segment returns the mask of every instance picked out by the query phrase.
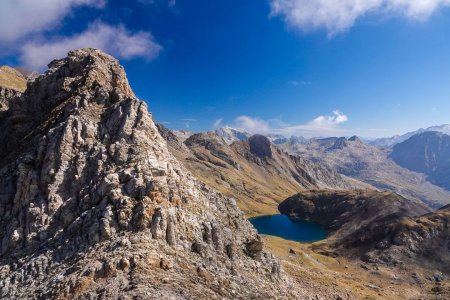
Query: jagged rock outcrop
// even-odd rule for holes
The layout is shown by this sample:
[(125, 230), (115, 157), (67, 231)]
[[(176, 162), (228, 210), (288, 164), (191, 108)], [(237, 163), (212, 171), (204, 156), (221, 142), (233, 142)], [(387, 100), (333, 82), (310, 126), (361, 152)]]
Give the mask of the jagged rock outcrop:
[(280, 270), (277, 260), (262, 247), (262, 241), (237, 207), (235, 202), (196, 180), (169, 152), (144, 103), (137, 99), (130, 88), (123, 69), (114, 58), (96, 49), (84, 49), (70, 52), (67, 58), (51, 62), (48, 71), (29, 85), (25, 93), (13, 101), (0, 125), (0, 298), (11, 299), (139, 299), (272, 298), (295, 297), (295, 290)]
[(233, 128), (228, 126), (224, 126), (226, 127), (219, 128), (214, 131), (215, 134), (220, 137), (229, 145), (230, 145), (234, 142), (239, 141), (244, 141), (253, 135), (251, 133), (245, 130), (241, 129)]
[(0, 113), (8, 110), (10, 105), (10, 99), (12, 99), (21, 95), (21, 92), (11, 89), (5, 88), (0, 86)]
[(248, 143), (250, 148), (250, 152), (257, 157), (261, 159), (269, 159), (273, 157), (272, 152), (271, 143), (268, 138), (262, 135), (254, 135), (249, 138)]

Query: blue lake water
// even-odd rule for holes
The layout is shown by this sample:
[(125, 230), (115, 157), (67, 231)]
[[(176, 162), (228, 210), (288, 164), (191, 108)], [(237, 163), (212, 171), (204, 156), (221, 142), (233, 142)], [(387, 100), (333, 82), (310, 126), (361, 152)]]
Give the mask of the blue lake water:
[(291, 240), (299, 242), (312, 242), (322, 240), (327, 237), (327, 231), (317, 223), (306, 221), (290, 219), (288, 216), (280, 214), (281, 215), (271, 215), (253, 218), (249, 219), (249, 220), (258, 231), (261, 234), (276, 236), (287, 240)]

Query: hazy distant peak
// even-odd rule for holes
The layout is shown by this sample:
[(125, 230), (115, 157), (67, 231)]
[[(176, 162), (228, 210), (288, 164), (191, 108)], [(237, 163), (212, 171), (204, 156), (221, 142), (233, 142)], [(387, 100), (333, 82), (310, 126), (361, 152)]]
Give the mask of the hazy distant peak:
[(215, 133), (219, 136), (223, 138), (227, 144), (231, 144), (236, 141), (243, 141), (248, 139), (252, 134), (246, 130), (234, 128), (228, 126), (224, 126), (226, 127), (219, 128), (215, 130)]
[(442, 124), (444, 125), (432, 126), (425, 129), (421, 128), (415, 131), (409, 132), (405, 134), (401, 135), (397, 135), (390, 137), (377, 139), (369, 143), (372, 145), (380, 147), (392, 147), (407, 140), (413, 136), (421, 133), (433, 131), (440, 132), (445, 134), (450, 135), (450, 124)]

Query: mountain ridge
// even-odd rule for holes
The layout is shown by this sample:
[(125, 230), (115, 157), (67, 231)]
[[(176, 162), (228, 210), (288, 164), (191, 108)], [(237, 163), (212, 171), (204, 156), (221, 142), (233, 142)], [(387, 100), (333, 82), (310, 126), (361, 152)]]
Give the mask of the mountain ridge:
[(152, 298), (253, 297), (296, 297), (296, 291), (272, 254), (264, 250), (263, 241), (236, 206), (235, 202), (196, 180), (169, 152), (165, 141), (158, 132), (145, 103), (136, 98), (128, 83), (124, 70), (114, 58), (96, 49), (81, 49), (69, 52), (68, 57), (51, 63), (47, 72), (35, 80), (21, 96), (13, 99), (11, 106), (0, 119), (0, 155), (0, 237), (1, 243), (0, 266), (0, 297), (14, 299), (84, 299)]
[(340, 138), (334, 137), (335, 138), (315, 139), (306, 144), (286, 144), (279, 146), (289, 153), (302, 155), (313, 161), (318, 161), (327, 165), (339, 173), (367, 183), (381, 190), (389, 190), (398, 193), (407, 198), (417, 199), (436, 209), (450, 202), (450, 194), (449, 192), (427, 180), (426, 176), (420, 173), (415, 172), (402, 167), (389, 158), (390, 150), (377, 147), (366, 144), (355, 138), (353, 139)]
[(278, 203), (287, 197), (303, 189), (318, 188), (331, 188), (342, 189), (369, 186), (346, 177), (340, 175), (331, 169), (297, 156), (289, 155), (270, 142), (268, 138), (262, 135), (254, 135), (243, 141), (236, 141), (229, 145), (223, 138), (214, 132), (210, 132), (194, 134), (183, 143), (172, 132), (159, 123), (158, 128), (168, 142), (169, 148), (176, 157), (198, 178), (229, 196), (236, 198), (240, 207), (250, 216), (276, 213)]
[(415, 131), (410, 132), (400, 135), (396, 135), (392, 137), (384, 138), (379, 138), (369, 142), (369, 144), (380, 147), (391, 147), (395, 146), (395, 145), (403, 142), (415, 135), (420, 134), (426, 132), (435, 131), (440, 132), (446, 134), (450, 134), (450, 124), (444, 124), (442, 125), (437, 126), (433, 126), (426, 128), (421, 128)]
[(390, 158), (394, 160), (397, 164), (410, 170), (426, 174), (427, 178), (431, 182), (450, 191), (450, 135), (441, 132), (433, 131), (429, 131), (412, 136), (412, 137), (407, 140), (394, 146)]

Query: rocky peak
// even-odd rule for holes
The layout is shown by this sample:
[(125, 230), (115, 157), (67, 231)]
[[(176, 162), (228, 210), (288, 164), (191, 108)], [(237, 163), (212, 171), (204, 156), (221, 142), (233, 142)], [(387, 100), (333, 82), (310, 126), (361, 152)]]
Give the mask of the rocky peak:
[(272, 158), (272, 149), (270, 140), (266, 137), (262, 135), (257, 134), (252, 136), (251, 136), (248, 141), (250, 148), (250, 152), (256, 156), (262, 159), (267, 158)]
[[(75, 108), (81, 108), (89, 102), (105, 106), (109, 106), (129, 98), (135, 98), (127, 79), (123, 68), (116, 59), (111, 56), (96, 49), (89, 48), (69, 52), (67, 58), (52, 61), (48, 66), (48, 70), (44, 76), (38, 77), (26, 92), (25, 97), (32, 95), (35, 97), (35, 101), (23, 101), (19, 109), (24, 112), (39, 116), (45, 113), (59, 105), (65, 105), (70, 103)], [(77, 94), (75, 98), (70, 96)]]
[(225, 126), (225, 127), (214, 130), (216, 134), (224, 139), (227, 144), (232, 144), (233, 142), (240, 141), (244, 141), (248, 139), (251, 135), (252, 134), (246, 131), (247, 130), (233, 128), (228, 126)]
[(202, 132), (195, 134), (191, 135), (188, 139), (186, 139), (184, 143), (188, 146), (191, 147), (199, 146), (204, 147), (209, 150), (220, 147), (221, 146), (226, 145), (224, 140), (214, 132)]
[[(114, 58), (96, 49), (83, 49), (69, 52), (69, 57), (51, 62), (47, 72), (30, 84), (26, 92), (14, 103), (0, 123), (0, 221), (0, 298), (18, 299), (30, 296), (45, 299), (92, 299), (145, 298), (149, 295), (158, 298), (218, 298), (253, 297), (257, 295), (268, 298), (285, 296), (285, 280), (278, 263), (270, 253), (264, 251), (261, 239), (237, 207), (234, 200), (227, 198), (199, 182), (169, 153), (166, 142), (160, 134), (145, 104), (135, 97), (127, 81), (124, 70)], [(284, 283), (273, 287), (271, 282), (280, 280)]]
[(326, 150), (330, 151), (339, 150), (346, 148), (348, 145), (348, 140), (344, 137), (339, 137), (341, 138), (337, 138), (334, 143), (331, 147)]
[(359, 137), (355, 135), (355, 136), (350, 137), (348, 140), (349, 141), (353, 142), (362, 143), (362, 142)]

